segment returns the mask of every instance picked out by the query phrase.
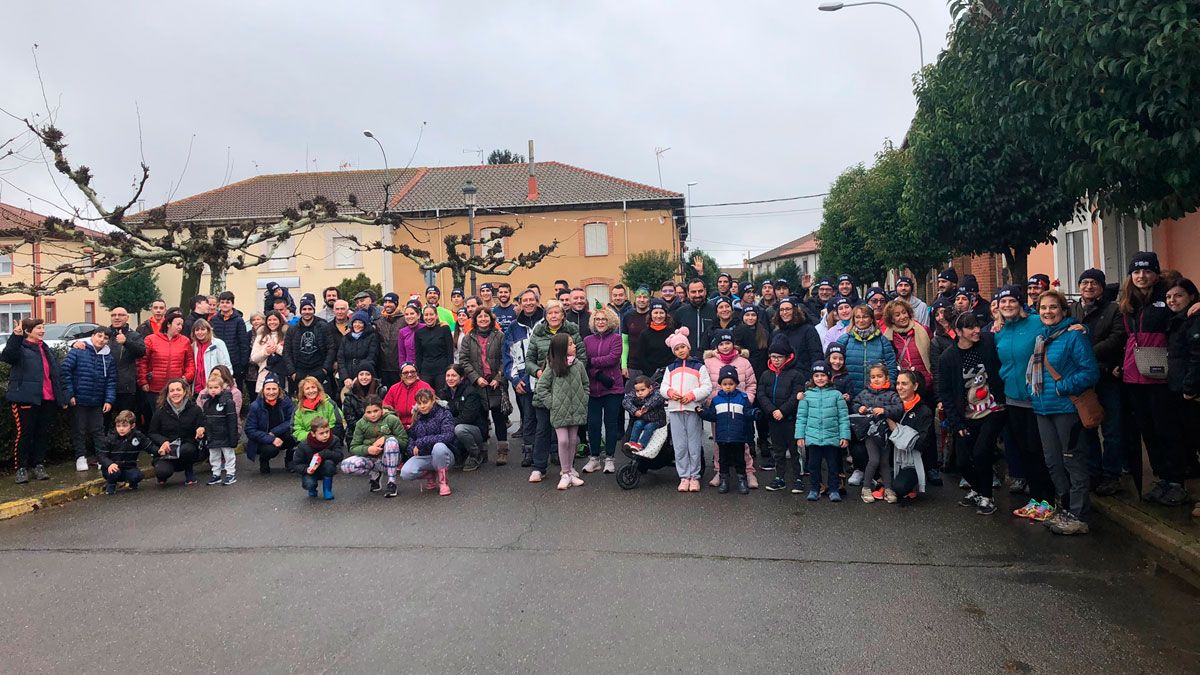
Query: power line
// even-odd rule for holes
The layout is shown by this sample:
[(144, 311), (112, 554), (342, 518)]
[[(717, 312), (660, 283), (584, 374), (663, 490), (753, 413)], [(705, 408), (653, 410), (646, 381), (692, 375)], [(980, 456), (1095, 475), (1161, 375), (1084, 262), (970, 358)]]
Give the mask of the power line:
[(822, 207), (815, 208), (795, 209), (785, 210), (754, 212), (726, 213), (724, 214), (695, 214), (690, 217), (694, 218), (718, 218), (743, 217), (803, 213), (818, 212), (824, 211)]
[(791, 197), (760, 200), (719, 203), (691, 205), (691, 208), (698, 208), (730, 206), (775, 203), (780, 202), (793, 201), (828, 196), (828, 192), (818, 193)]

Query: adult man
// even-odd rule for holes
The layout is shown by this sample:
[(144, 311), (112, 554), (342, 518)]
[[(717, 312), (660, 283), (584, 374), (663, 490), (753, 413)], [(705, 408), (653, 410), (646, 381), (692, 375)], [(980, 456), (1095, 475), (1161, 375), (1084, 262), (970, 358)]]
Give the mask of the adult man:
[[(336, 362), (337, 354), (343, 338), (350, 331), (350, 318), (351, 314), (347, 300), (337, 299), (334, 304), (334, 321), (328, 323), (325, 328), (328, 347), (331, 353), (332, 365), (329, 371), (331, 375), (338, 372), (338, 366)], [(340, 389), (335, 384), (343, 380), (331, 377), (330, 380), (336, 393), (340, 393)]]
[(708, 299), (714, 306), (717, 299), (724, 298), (730, 301), (730, 303), (736, 307), (736, 303), (740, 298), (732, 292), (733, 282), (732, 276), (727, 273), (723, 272), (718, 275), (716, 283), (717, 287), (717, 292)]
[(978, 280), (973, 274), (963, 275), (957, 294), (962, 296), (965, 292), (968, 299), (969, 309), (976, 317), (982, 326), (986, 326), (992, 323), (990, 300), (980, 297)]
[(149, 317), (136, 328), (137, 332), (144, 338), (157, 333), (161, 333), (162, 325), (168, 307), (163, 299), (156, 299), (151, 304)]
[(575, 288), (570, 290), (569, 295), (569, 305), (565, 309), (565, 319), (575, 324), (579, 329), (581, 337), (585, 337), (591, 334), (590, 325), (590, 321), (591, 315), (588, 306), (588, 301), (585, 290), (581, 288)]
[(1037, 314), (1038, 299), (1043, 292), (1049, 290), (1050, 286), (1050, 277), (1045, 274), (1039, 273), (1031, 276), (1027, 282), (1027, 292), (1028, 304), (1026, 308), (1027, 313)]
[(199, 319), (209, 319), (210, 311), (208, 296), (203, 294), (197, 294), (191, 299), (190, 304), (192, 311), (185, 318), (183, 330), (183, 335), (190, 337), (191, 327), (194, 322)]
[(769, 325), (774, 316), (777, 303), (777, 297), (775, 291), (773, 280), (767, 279), (761, 283), (760, 288), (759, 307), (764, 313), (763, 319)]
[(702, 354), (701, 340), (716, 320), (715, 306), (708, 301), (704, 281), (698, 278), (694, 278), (689, 281), (687, 288), (687, 302), (672, 313), (677, 325), (681, 327), (686, 326), (689, 331), (688, 339), (693, 353), (697, 355)]
[(434, 284), (426, 288), (425, 295), (427, 303), (437, 308), (437, 311), (440, 321), (450, 327), (451, 331), (454, 331), (456, 326), (456, 315), (448, 309), (440, 306), (440, 288)]
[(666, 306), (668, 313), (672, 313), (682, 304), (682, 300), (678, 297), (675, 282), (671, 280), (663, 282), (660, 291), (660, 296)]
[(292, 326), (296, 324), (298, 320), (298, 317), (292, 314), (285, 299), (281, 298), (275, 298), (273, 301), (272, 311), (277, 312), (288, 326)]
[(490, 283), (483, 283), (478, 288), (478, 297), (480, 306), (492, 309), (494, 305), (494, 286)]
[(241, 312), (235, 308), (235, 295), (229, 291), (224, 291), (217, 296), (217, 312), (211, 320), (213, 336), (223, 341), (227, 347), (236, 382), (242, 382), (249, 362), (251, 345), (251, 337)]
[(492, 310), (498, 327), (502, 332), (507, 330), (508, 326), (516, 319), (517, 308), (512, 302), (512, 290), (511, 285), (507, 282), (501, 282), (496, 285), (496, 303)]
[(281, 286), (276, 282), (272, 281), (267, 283), (264, 295), (264, 312), (272, 311), (275, 307), (274, 300), (278, 298), (285, 299), (290, 315), (294, 315), (296, 311), (296, 307), (294, 299), (292, 298), (288, 289)]
[(537, 293), (532, 289), (528, 289), (519, 297), (519, 304), (520, 306), (513, 323), (519, 323), (531, 330), (540, 321), (544, 318), (544, 310), (539, 306)]
[(537, 294), (533, 289), (526, 289), (519, 298), (520, 309), (516, 318), (504, 334), (502, 365), (506, 378), (512, 385), (520, 415), (520, 427), (513, 437), (520, 436), (522, 444), (522, 454), (521, 467), (528, 467), (532, 465), (532, 453), (536, 429), (536, 415), (533, 404), (533, 385), (525, 367), (525, 356), (528, 350), (533, 327), (541, 317), (541, 309), (537, 304)]
[(830, 302), (834, 299), (835, 291), (832, 280), (827, 277), (823, 277), (818, 282), (816, 288), (815, 293), (804, 301), (805, 310), (809, 318), (815, 322), (819, 322)]
[(620, 321), (620, 330), (624, 344), (622, 366), (625, 375), (627, 392), (632, 388), (632, 380), (638, 376), (644, 374), (645, 367), (642, 361), (640, 350), (640, 336), (648, 324), (651, 298), (650, 290), (645, 287), (639, 287), (634, 294), (633, 310), (625, 315)]
[(740, 285), (739, 290), (739, 300), (734, 303), (734, 309), (739, 311), (748, 306), (756, 305), (757, 300), (757, 296), (754, 284), (751, 282), (745, 282)]
[(314, 301), (310, 298), (306, 297), (301, 300), (299, 321), (287, 331), (284, 346), (284, 354), (291, 367), (292, 390), (301, 379), (311, 376), (315, 377), (329, 393), (332, 389), (331, 375), (335, 354), (330, 348), (329, 337), (325, 321), (316, 317)]
[(453, 288), (450, 295), (451, 305), (449, 309), (456, 318), (460, 309), (464, 308), (465, 297), (463, 289), (459, 288)]
[(837, 293), (835, 297), (843, 297), (848, 299), (852, 305), (858, 305), (860, 301), (856, 282), (853, 276), (849, 274), (842, 274), (837, 277), (836, 284)]
[(566, 280), (560, 279), (556, 279), (553, 284), (554, 296), (556, 298), (560, 296), (562, 292), (570, 290), (571, 286)]
[[(106, 428), (112, 428), (112, 418), (118, 411), (127, 410), (137, 413), (139, 409), (137, 398), (137, 361), (145, 355), (145, 345), (143, 336), (129, 326), (129, 314), (124, 307), (114, 307), (110, 313), (111, 326), (107, 329), (109, 349), (116, 372), (116, 396), (114, 406), (106, 420)], [(85, 346), (82, 340), (73, 345), (81, 350)]]
[(317, 316), (327, 322), (334, 321), (334, 304), (340, 297), (340, 293), (337, 287), (331, 286), (324, 289), (323, 294), (324, 306), (317, 312)]
[(378, 376), (385, 386), (390, 387), (399, 382), (399, 372), (400, 368), (398, 346), (400, 328), (404, 328), (403, 313), (399, 311), (399, 295), (393, 292), (388, 292), (383, 296), (381, 317), (373, 322), (379, 341), (380, 353), (378, 362), (379, 366)]
[(958, 274), (954, 268), (950, 267), (938, 274), (936, 283), (937, 283), (938, 296), (943, 299), (949, 304), (953, 304), (954, 297), (957, 293), (959, 282)]
[(93, 452), (102, 451), (104, 439), (104, 416), (110, 412), (116, 398), (116, 370), (108, 345), (108, 332), (104, 327), (96, 327), (83, 349), (71, 349), (61, 364), (62, 386), (71, 408), (73, 424), (73, 440), (77, 471), (88, 471), (87, 452), (88, 439), (92, 440)]
[(774, 287), (776, 302), (777, 304), (784, 299), (792, 296), (790, 289), (790, 284), (787, 279), (779, 278), (774, 281)]
[(913, 281), (910, 277), (904, 276), (900, 276), (896, 282), (895, 291), (899, 300), (903, 300), (911, 306), (913, 311), (913, 318), (926, 327), (929, 328), (929, 308), (927, 304), (913, 295), (914, 285)]
[(367, 289), (359, 292), (353, 298), (355, 307), (355, 311), (366, 311), (372, 322), (380, 318), (381, 314), (380, 308), (375, 303), (375, 296), (372, 290)]
[(1086, 327), (1100, 371), (1100, 378), (1094, 388), (1105, 414), (1100, 430), (1103, 435), (1103, 445), (1098, 430), (1084, 430), (1084, 441), (1089, 453), (1089, 467), (1092, 488), (1098, 495), (1107, 496), (1121, 492), (1120, 478), (1124, 464), (1121, 422), (1121, 396), (1120, 381), (1113, 372), (1122, 365), (1127, 337), (1126, 327), (1120, 318), (1117, 303), (1105, 299), (1106, 279), (1103, 272), (1093, 268), (1081, 273), (1078, 283), (1080, 299), (1072, 303), (1070, 315)]
[(628, 301), (626, 287), (619, 283), (612, 286), (610, 292), (611, 301), (607, 305), (615, 314), (619, 324), (621, 319), (630, 312), (633, 311), (633, 304)]

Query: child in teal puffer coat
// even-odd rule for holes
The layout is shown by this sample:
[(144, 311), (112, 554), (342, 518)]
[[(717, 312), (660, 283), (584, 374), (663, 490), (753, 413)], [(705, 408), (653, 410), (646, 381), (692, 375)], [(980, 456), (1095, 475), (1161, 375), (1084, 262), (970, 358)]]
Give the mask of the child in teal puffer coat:
[(812, 379), (807, 385), (804, 398), (798, 402), (795, 432), (797, 448), (807, 449), (808, 469), (812, 476), (807, 501), (818, 501), (821, 482), (821, 466), (824, 459), (828, 473), (828, 494), (831, 502), (841, 502), (840, 486), (838, 473), (841, 466), (841, 453), (849, 446), (850, 430), (848, 410), (841, 392), (832, 385), (830, 377), (831, 368), (827, 362), (820, 361), (811, 365)]

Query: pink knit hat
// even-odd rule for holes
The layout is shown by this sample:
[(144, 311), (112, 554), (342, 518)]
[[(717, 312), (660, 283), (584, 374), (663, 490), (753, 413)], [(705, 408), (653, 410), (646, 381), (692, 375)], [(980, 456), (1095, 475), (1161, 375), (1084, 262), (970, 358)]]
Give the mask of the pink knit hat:
[(686, 344), (690, 345), (688, 340), (689, 330), (685, 325), (674, 331), (665, 341), (666, 346), (673, 351), (676, 346)]

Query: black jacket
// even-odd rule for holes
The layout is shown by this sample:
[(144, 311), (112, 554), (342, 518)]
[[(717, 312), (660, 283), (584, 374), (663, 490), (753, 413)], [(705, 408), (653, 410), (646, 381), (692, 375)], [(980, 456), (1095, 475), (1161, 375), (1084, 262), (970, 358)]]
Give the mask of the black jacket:
[(433, 327), (426, 326), (414, 333), (414, 338), (416, 357), (416, 366), (423, 379), (428, 382), (441, 371), (443, 372), (453, 361), (454, 351), (453, 336), (448, 326), (443, 324)]
[(331, 368), (335, 355), (330, 348), (328, 331), (324, 320), (315, 316), (312, 324), (307, 326), (301, 321), (288, 329), (285, 339), (285, 355), (290, 365), (291, 372), (302, 373), (310, 373), (320, 370), (328, 372)]
[(447, 386), (438, 393), (439, 398), (446, 401), (456, 424), (466, 424), (479, 428), (484, 439), (488, 440), (488, 429), (487, 410), (484, 405), (483, 398), (479, 390), (475, 385), (465, 382), (461, 382), (458, 386), (452, 389)]
[(184, 336), (190, 337), (193, 324), (200, 319), (209, 320), (209, 314), (202, 314), (192, 311), (185, 316), (182, 332)]
[[(966, 429), (966, 390), (963, 377), (963, 351), (956, 345), (944, 351), (940, 359), (938, 373), (935, 377), (938, 390), (938, 399), (943, 405), (947, 422), (952, 430)], [(971, 349), (979, 349), (987, 377), (987, 383), (995, 400), (1001, 404), (1005, 401), (1004, 382), (1000, 374), (1000, 363), (992, 333), (983, 332), (979, 343)]]
[[(127, 325), (122, 329), (108, 328), (109, 343), (110, 353), (117, 370), (117, 394), (132, 394), (137, 392), (137, 361), (145, 355), (145, 337)], [(118, 331), (126, 336), (126, 341), (124, 345), (118, 343), (116, 339)]]
[(372, 371), (378, 374), (378, 366), (379, 340), (372, 326), (367, 326), (363, 334), (355, 340), (349, 332), (343, 337), (337, 359), (341, 379), (354, 378), (362, 367), (369, 366)]
[(242, 314), (239, 310), (234, 309), (229, 319), (224, 319), (219, 311), (211, 320), (214, 337), (221, 339), (227, 347), (235, 376), (239, 375), (244, 373), (249, 363), (251, 344), (251, 336)]
[[(292, 466), (296, 472), (303, 475), (306, 471), (315, 454), (306, 441), (298, 444), (294, 454)], [(319, 452), (323, 461), (329, 461), (337, 465), (345, 458), (345, 444), (336, 434), (331, 437), (332, 442), (329, 447)]]
[(238, 427), (238, 411), (233, 403), (232, 395), (226, 391), (215, 397), (207, 397), (203, 403), (205, 436), (210, 446), (214, 448), (232, 448), (238, 445), (240, 438), (240, 433)]
[(576, 324), (579, 329), (581, 338), (591, 335), (590, 322), (591, 314), (589, 310), (585, 307), (584, 311), (578, 312), (572, 309), (568, 309), (564, 311), (565, 320)]
[(1113, 369), (1122, 364), (1127, 337), (1124, 323), (1120, 320), (1117, 303), (1101, 298), (1087, 308), (1079, 301), (1072, 302), (1071, 316), (1087, 328), (1102, 377), (1106, 376), (1111, 378)]
[(382, 317), (374, 321), (375, 332), (379, 339), (380, 355), (378, 360), (380, 371), (399, 373), (398, 339), (400, 330), (406, 325), (402, 312), (398, 311), (389, 317)]
[(776, 329), (768, 343), (774, 342), (780, 336), (786, 339), (793, 351), (794, 357), (794, 366), (800, 375), (801, 387), (810, 377), (812, 364), (817, 361), (824, 360), (824, 352), (821, 346), (820, 338), (813, 324), (809, 322), (796, 319), (791, 323)]
[(641, 369), (647, 377), (652, 376), (654, 372), (671, 364), (675, 358), (670, 348), (666, 346), (665, 341), (672, 333), (674, 329), (669, 326), (662, 331), (656, 331), (648, 325), (638, 338)]
[(40, 405), (43, 401), (43, 385), (46, 371), (43, 365), (43, 353), (49, 366), (49, 376), (56, 402), (64, 407), (68, 401), (62, 383), (60, 364), (53, 351), (43, 342), (34, 345), (26, 341), (24, 336), (15, 334), (10, 335), (0, 356), (1, 360), (11, 365), (9, 380), (7, 384), (6, 399), (11, 403), (27, 405)]
[[(781, 370), (777, 373), (768, 367), (760, 377), (756, 395), (756, 403), (771, 424), (795, 424), (795, 417), (798, 405), (796, 395), (804, 387), (806, 380), (800, 377), (800, 372), (795, 366), (795, 357), (793, 354), (784, 364)], [(784, 418), (782, 422), (774, 420), (773, 413), (777, 410), (781, 411)]]
[(1187, 318), (1187, 309), (1171, 318), (1168, 333), (1168, 384), (1171, 391), (1181, 395), (1200, 396), (1200, 314)]
[(687, 327), (689, 331), (688, 337), (692, 352), (698, 354), (708, 347), (701, 344), (704, 337), (717, 319), (714, 306), (705, 301), (699, 308), (688, 302), (681, 304), (672, 314), (677, 327)]
[(108, 433), (101, 448), (97, 452), (97, 458), (102, 474), (106, 474), (107, 465), (116, 463), (121, 470), (137, 468), (139, 454), (144, 453), (154, 455), (155, 451), (151, 441), (141, 431), (134, 429), (126, 437), (119, 436), (115, 431)]
[(183, 410), (177, 415), (167, 400), (154, 411), (147, 433), (156, 448), (163, 443), (177, 440), (194, 445), (196, 441), (195, 434), (197, 429), (205, 425), (204, 411), (190, 398), (186, 398)]

